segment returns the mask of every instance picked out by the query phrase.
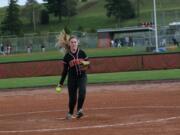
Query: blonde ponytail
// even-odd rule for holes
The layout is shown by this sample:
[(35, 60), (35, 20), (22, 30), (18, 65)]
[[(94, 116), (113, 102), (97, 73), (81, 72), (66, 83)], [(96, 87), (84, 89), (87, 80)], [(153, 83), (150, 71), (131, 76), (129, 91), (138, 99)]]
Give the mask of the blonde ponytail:
[(60, 33), (57, 38), (58, 42), (57, 42), (60, 48), (65, 49), (66, 53), (70, 51), (69, 43), (70, 35), (67, 34), (64, 29), (60, 32)]

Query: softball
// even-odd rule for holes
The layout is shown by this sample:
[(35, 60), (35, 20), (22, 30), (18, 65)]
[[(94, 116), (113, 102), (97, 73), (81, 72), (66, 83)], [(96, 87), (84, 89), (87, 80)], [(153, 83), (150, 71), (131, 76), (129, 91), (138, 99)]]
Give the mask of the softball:
[(63, 90), (62, 89), (61, 87), (56, 87), (56, 92), (59, 93)]

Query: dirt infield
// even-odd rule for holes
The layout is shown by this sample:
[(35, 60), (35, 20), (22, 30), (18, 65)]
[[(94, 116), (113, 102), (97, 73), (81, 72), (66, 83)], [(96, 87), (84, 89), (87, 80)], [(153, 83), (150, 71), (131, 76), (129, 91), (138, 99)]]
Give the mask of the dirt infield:
[(0, 92), (0, 135), (72, 135), (180, 135), (180, 82), (175, 82), (165, 83), (155, 83), (135, 84), (121, 85), (115, 84), (99, 86), (94, 85), (88, 86), (88, 91), (85, 106), (84, 105), (85, 115), (81, 120), (74, 119), (69, 121), (64, 119), (67, 109), (67, 92), (66, 88), (61, 94), (56, 94), (53, 88), (29, 89), (16, 91)]

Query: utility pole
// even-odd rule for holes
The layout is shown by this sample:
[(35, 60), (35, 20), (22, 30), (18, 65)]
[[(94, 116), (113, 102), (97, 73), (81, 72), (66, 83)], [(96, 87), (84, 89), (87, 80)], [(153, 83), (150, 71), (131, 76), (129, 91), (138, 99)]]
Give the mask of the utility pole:
[(155, 29), (154, 27), (155, 33), (155, 40), (156, 48), (156, 52), (159, 52), (158, 45), (158, 39), (157, 26), (157, 21), (156, 8), (156, 0), (153, 0), (154, 14), (154, 25)]

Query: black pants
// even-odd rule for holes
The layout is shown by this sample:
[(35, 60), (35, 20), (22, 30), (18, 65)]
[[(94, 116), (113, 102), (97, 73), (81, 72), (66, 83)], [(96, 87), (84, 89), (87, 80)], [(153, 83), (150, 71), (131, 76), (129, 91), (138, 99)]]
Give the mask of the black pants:
[(68, 85), (69, 101), (69, 113), (72, 114), (73, 114), (74, 110), (77, 100), (78, 98), (77, 111), (80, 109), (82, 109), (84, 102), (86, 94), (86, 88), (87, 80), (87, 76), (88, 75), (84, 74), (78, 77), (73, 77), (69, 76), (68, 79)]

